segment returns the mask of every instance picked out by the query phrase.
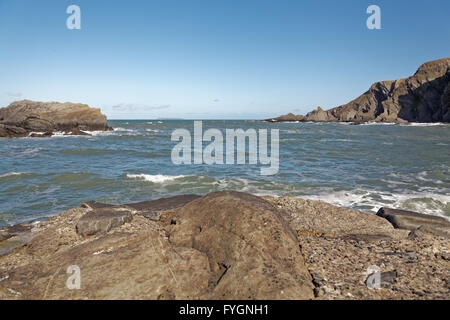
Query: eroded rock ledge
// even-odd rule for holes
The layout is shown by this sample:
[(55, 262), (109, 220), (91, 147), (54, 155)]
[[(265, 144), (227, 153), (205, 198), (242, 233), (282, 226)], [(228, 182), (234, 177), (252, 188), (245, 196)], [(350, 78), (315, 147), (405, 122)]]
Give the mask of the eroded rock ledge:
[[(259, 197), (243, 193), (225, 191), (202, 196), (189, 195), (125, 205), (113, 206), (96, 202), (88, 202), (63, 214), (38, 223), (4, 228), (0, 232), (0, 247), (11, 251), (0, 256), (0, 298), (7, 299), (286, 299), (448, 299), (450, 272), (448, 221), (401, 213), (402, 218), (414, 216), (407, 223), (402, 219), (402, 229), (396, 229), (386, 218), (334, 206), (320, 201), (312, 201), (289, 197)], [(368, 277), (367, 268), (374, 265), (381, 269), (381, 289), (370, 290), (365, 283)], [(77, 265), (81, 271), (81, 289), (69, 290), (66, 285), (68, 277), (67, 267)], [(437, 235), (431, 229), (437, 227), (441, 234)], [(385, 214), (395, 215), (394, 211), (384, 210)]]
[(88, 105), (82, 104), (51, 102), (38, 102), (27, 100), (12, 102), (8, 107), (0, 109), (0, 137), (5, 137), (9, 138), (16, 137), (24, 137), (28, 136), (35, 137), (46, 137), (51, 136), (53, 132), (60, 131), (64, 132), (69, 135), (89, 135), (84, 131), (108, 131), (113, 129), (107, 126), (106, 116), (101, 113), (100, 109), (90, 108)]

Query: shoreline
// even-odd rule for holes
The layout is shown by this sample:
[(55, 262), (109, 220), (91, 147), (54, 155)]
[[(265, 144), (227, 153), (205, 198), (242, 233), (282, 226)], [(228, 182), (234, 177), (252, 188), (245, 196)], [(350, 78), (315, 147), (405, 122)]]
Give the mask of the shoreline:
[[(113, 206), (92, 201), (43, 221), (9, 227), (12, 237), (1, 241), (17, 247), (8, 253), (0, 255), (0, 299), (25, 299), (36, 298), (63, 299), (67, 298), (114, 299), (122, 297), (141, 299), (208, 299), (216, 297), (219, 291), (227, 299), (247, 299), (246, 295), (234, 294), (245, 287), (252, 292), (251, 298), (269, 299), (448, 299), (448, 283), (442, 282), (450, 277), (449, 235), (450, 223), (434, 217), (399, 213), (394, 217), (403, 229), (395, 228), (388, 218), (336, 206), (320, 201), (289, 197), (255, 196), (237, 192), (222, 191), (203, 196), (187, 195), (138, 203)], [(65, 289), (66, 270), (57, 269), (66, 264), (80, 264), (81, 270), (91, 269), (80, 290)], [(380, 289), (372, 290), (366, 287), (366, 269), (372, 265), (377, 265), (385, 282)], [(180, 276), (181, 289), (166, 274), (167, 268), (162, 268), (158, 256), (161, 249), (168, 255), (175, 277)], [(279, 289), (272, 288), (263, 294), (256, 290), (256, 283), (262, 280), (278, 280), (287, 296), (279, 296)], [(250, 243), (271, 253), (272, 272), (259, 274), (259, 263), (266, 264), (269, 258), (246, 246)], [(207, 284), (226, 270), (235, 269), (220, 278), (227, 288), (235, 288), (229, 292), (218, 285)], [(43, 285), (51, 274), (56, 274), (57, 281), (48, 288), (45, 298)], [(128, 273), (136, 269), (154, 270), (155, 277), (149, 280), (140, 272)], [(142, 276), (147, 288), (155, 288), (154, 292), (141, 286), (134, 289), (132, 283)], [(255, 278), (243, 285), (239, 280), (250, 272), (256, 272)], [(105, 277), (106, 267), (116, 271), (113, 281)], [(21, 274), (33, 272), (32, 280), (20, 281)], [(293, 265), (284, 265), (285, 254), (296, 261)], [(162, 247), (156, 251), (147, 246), (149, 241)], [(288, 269), (295, 279), (287, 279), (282, 276)], [(168, 253), (174, 250), (180, 252), (183, 260)], [(143, 252), (150, 254), (151, 261), (141, 259)], [(166, 288), (163, 293), (155, 294), (161, 286)], [(296, 244), (301, 249), (296, 253), (292, 251)], [(242, 260), (234, 261), (235, 254), (239, 254)], [(189, 289), (194, 280), (196, 289)], [(0, 235), (6, 236), (4, 227)]]

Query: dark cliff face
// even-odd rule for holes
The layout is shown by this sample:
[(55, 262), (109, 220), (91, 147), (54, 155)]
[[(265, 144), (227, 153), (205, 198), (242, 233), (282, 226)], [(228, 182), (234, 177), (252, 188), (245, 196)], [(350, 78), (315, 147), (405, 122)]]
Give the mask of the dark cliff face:
[[(354, 100), (347, 104), (327, 111), (322, 113), (322, 119), (326, 119), (326, 121), (341, 121), (362, 122), (366, 121), (387, 122), (450, 122), (450, 58), (446, 58), (423, 64), (414, 75), (408, 78), (391, 81), (382, 81), (373, 84), (368, 91)], [(321, 112), (313, 112), (306, 116), (306, 119), (314, 121)]]
[[(308, 113), (301, 121), (328, 122), (365, 122), (369, 121), (380, 122), (395, 122), (399, 123), (414, 122), (450, 122), (450, 57), (423, 64), (414, 75), (408, 78), (390, 81), (383, 81), (374, 83), (369, 90), (349, 103), (326, 111), (320, 108)], [(283, 116), (272, 120), (284, 121)]]

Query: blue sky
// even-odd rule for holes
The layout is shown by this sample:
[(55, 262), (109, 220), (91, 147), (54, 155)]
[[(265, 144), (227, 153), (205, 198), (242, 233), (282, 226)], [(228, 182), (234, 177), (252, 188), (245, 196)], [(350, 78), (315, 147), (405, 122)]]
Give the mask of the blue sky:
[[(346, 103), (367, 90), (373, 82), (410, 76), (423, 62), (450, 56), (450, 0), (418, 1), (368, 1), (358, 0), (332, 1), (196, 0), (165, 1), (42, 0), (0, 0), (0, 107), (21, 99), (82, 102), (101, 109), (110, 119), (169, 118), (264, 118), (292, 112), (303, 114), (318, 106), (329, 108)], [(73, 3), (81, 7), (81, 30), (66, 29), (66, 8)], [(370, 30), (366, 28), (367, 8), (370, 4), (380, 5), (382, 30)]]

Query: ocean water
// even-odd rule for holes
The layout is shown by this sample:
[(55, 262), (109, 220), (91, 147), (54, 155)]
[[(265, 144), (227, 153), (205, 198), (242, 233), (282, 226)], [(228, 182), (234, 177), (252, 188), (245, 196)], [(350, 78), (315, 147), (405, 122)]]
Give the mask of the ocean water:
[(271, 176), (260, 176), (260, 165), (174, 165), (171, 161), (171, 152), (176, 143), (170, 140), (172, 131), (181, 127), (193, 131), (193, 121), (169, 120), (147, 120), (143, 121), (108, 121), (114, 132), (94, 132), (92, 136), (58, 136), (47, 138), (0, 139), (0, 225), (36, 220), (61, 213), (70, 208), (76, 207), (86, 200), (95, 200), (113, 204), (142, 201), (186, 193), (204, 194), (220, 190), (236, 190), (261, 195), (288, 195), (321, 200), (337, 205), (375, 213), (382, 205), (450, 217), (450, 124), (418, 124), (406, 126), (374, 124), (357, 126), (337, 123), (268, 123), (257, 121), (203, 121), (203, 131), (209, 128), (226, 129), (280, 129), (280, 166), (278, 174)]

